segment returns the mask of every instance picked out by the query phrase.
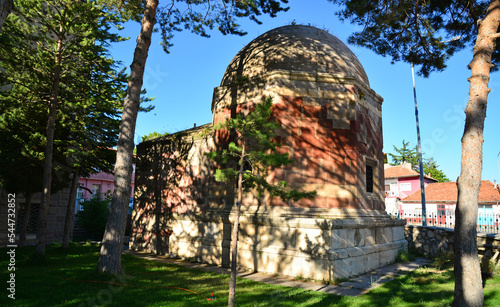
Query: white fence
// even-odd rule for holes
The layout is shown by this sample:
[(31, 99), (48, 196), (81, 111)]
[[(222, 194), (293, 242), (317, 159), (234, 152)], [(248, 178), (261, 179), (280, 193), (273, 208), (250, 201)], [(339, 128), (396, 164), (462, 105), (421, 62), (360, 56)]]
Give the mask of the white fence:
[[(427, 226), (431, 226), (447, 228), (455, 228), (455, 210), (445, 210), (431, 211), (427, 210)], [(500, 233), (500, 213), (486, 213), (479, 211), (477, 221), (477, 232), (494, 233)], [(398, 210), (387, 211), (392, 218), (403, 219), (407, 221), (407, 225), (422, 225), (422, 209), (408, 210)]]

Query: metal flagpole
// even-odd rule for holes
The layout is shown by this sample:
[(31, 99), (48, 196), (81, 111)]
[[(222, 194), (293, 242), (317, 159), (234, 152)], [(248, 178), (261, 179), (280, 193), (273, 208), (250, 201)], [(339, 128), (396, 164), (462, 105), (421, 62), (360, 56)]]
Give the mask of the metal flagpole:
[(419, 158), (420, 180), (421, 193), (422, 207), (422, 226), (427, 226), (426, 213), (425, 191), (424, 176), (421, 145), (420, 133), (419, 122), (418, 112), (417, 99), (415, 81), (414, 71), (414, 67), (413, 62), (411, 62), (412, 76), (413, 84), (413, 88), (415, 108), (416, 126), (417, 131), (418, 149)]

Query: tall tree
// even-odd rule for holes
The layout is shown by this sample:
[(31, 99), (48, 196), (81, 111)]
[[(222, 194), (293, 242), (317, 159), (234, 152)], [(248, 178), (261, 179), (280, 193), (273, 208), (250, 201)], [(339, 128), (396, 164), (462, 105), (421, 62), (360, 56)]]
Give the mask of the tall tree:
[[(402, 147), (398, 147), (393, 144), (393, 148), (396, 153), (388, 153), (392, 160), (391, 165), (395, 166), (404, 163), (410, 163), (414, 167), (419, 165), (418, 147), (416, 146), (412, 150), (409, 146), (409, 142), (405, 142), (403, 139), (402, 143)], [(450, 181), (447, 177), (442, 170), (439, 169), (439, 166), (433, 157), (429, 158), (423, 157), (423, 164), (424, 174), (428, 174), (439, 182), (448, 182)], [(417, 167), (416, 171), (421, 172)], [(425, 156), (424, 152), (422, 155)]]
[(445, 61), (456, 52), (465, 48), (473, 48), (473, 57), (468, 67), (471, 71), (469, 97), (465, 111), (466, 119), (462, 143), (461, 173), (457, 181), (458, 193), (455, 234), (455, 288), (453, 306), (482, 306), (484, 302), (480, 268), (478, 259), (476, 231), (478, 198), (481, 181), (483, 132), (487, 106), (488, 86), (491, 71), (496, 70), (500, 55), (496, 40), (500, 36), (498, 29), (500, 22), (500, 0), (476, 1), (451, 0), (443, 1), (399, 1), (329, 0), (346, 7), (339, 14), (342, 19), (348, 19), (352, 22), (362, 26), (363, 30), (355, 33), (349, 38), (349, 42), (367, 47), (384, 56), (391, 56), (394, 61), (403, 61), (421, 65), (420, 73), (427, 77), (431, 71), (440, 71), (446, 68)]
[[(15, 4), (14, 13), (9, 16), (1, 35), (2, 45), (0, 49), (2, 53), (2, 84), (11, 84), (12, 88), (7, 94), (10, 101), (22, 100), (39, 114), (40, 118), (44, 119), (44, 134), (37, 131), (35, 135), (45, 144), (42, 156), (44, 160), (42, 194), (37, 234), (37, 254), (43, 256), (45, 251), (46, 223), (54, 169), (54, 145), (57, 138), (56, 126), (58, 119), (64, 114), (73, 119), (77, 118), (77, 113), (86, 109), (96, 101), (81, 98), (97, 94), (99, 89), (94, 76), (108, 75), (113, 62), (107, 55), (107, 44), (120, 40), (118, 35), (110, 33), (109, 28), (120, 21), (114, 14), (108, 13), (105, 8), (93, 1), (82, 1), (60, 0), (47, 2), (38, 0), (34, 1), (18, 0)], [(116, 77), (108, 76), (106, 81), (114, 82)], [(61, 158), (59, 165), (67, 164)], [(62, 128), (65, 121), (58, 121)]]
[(114, 176), (114, 189), (110, 207), (110, 211), (103, 238), (100, 256), (98, 263), (98, 271), (114, 274), (120, 274), (123, 272), (121, 264), (121, 254), (126, 225), (126, 219), (128, 212), (128, 205), (131, 192), (131, 182), (133, 162), (134, 136), (135, 132), (136, 120), (139, 109), (141, 91), (145, 66), (154, 26), (156, 22), (156, 13), (158, 5), (158, 0), (147, 0), (144, 15), (141, 24), (141, 30), (137, 39), (137, 43), (134, 54), (122, 116), (120, 125)]
[(278, 144), (271, 140), (276, 137), (275, 131), (281, 127), (271, 116), (272, 99), (270, 97), (255, 106), (255, 110), (244, 116), (237, 114), (235, 118), (231, 118), (226, 121), (215, 126), (214, 130), (227, 130), (236, 135), (236, 140), (229, 143), (228, 149), (218, 152), (214, 151), (208, 154), (210, 158), (218, 160), (224, 164), (231, 159), (237, 159), (239, 167), (235, 168), (222, 168), (216, 170), (215, 179), (220, 182), (237, 182), (237, 202), (235, 219), (233, 223), (231, 246), (231, 270), (228, 306), (234, 306), (235, 302), (236, 275), (237, 263), (237, 247), (240, 212), (244, 192), (256, 190), (260, 193), (266, 191), (272, 196), (279, 196), (285, 201), (291, 200), (296, 201), (303, 198), (314, 198), (317, 192), (299, 192), (294, 189), (286, 188), (287, 184), (285, 180), (277, 184), (267, 183), (266, 176), (268, 168), (278, 168), (293, 162), (288, 158), (288, 154), (281, 154), (277, 152)]
[(123, 99), (125, 95), (126, 75), (121, 71), (116, 71), (116, 64), (113, 60), (101, 61), (100, 66), (88, 66), (92, 69), (88, 77), (92, 85), (89, 92), (78, 93), (72, 92), (72, 99), (61, 106), (59, 130), (61, 137), (57, 140), (65, 150), (66, 159), (74, 175), (66, 215), (63, 242), (63, 249), (68, 247), (73, 225), (76, 193), (80, 176), (87, 177), (94, 173), (100, 172), (112, 173), (116, 156), (116, 152), (110, 148), (116, 145)]
[(410, 163), (413, 165), (418, 165), (418, 153), (416, 150), (409, 147), (409, 142), (405, 142), (403, 139), (402, 143), (402, 147), (397, 147), (393, 144), (393, 148), (396, 153), (395, 154), (391, 153), (387, 153), (391, 158), (393, 162), (390, 164), (394, 166), (399, 165), (405, 163)]
[(429, 175), (440, 182), (447, 182), (451, 181), (449, 179), (443, 171), (439, 169), (439, 166), (432, 156), (431, 158), (425, 159), (424, 162), (424, 173)]
[(141, 28), (133, 58), (127, 92), (125, 100), (117, 148), (117, 157), (115, 167), (115, 188), (110, 207), (110, 212), (103, 240), (100, 257), (98, 263), (98, 271), (114, 274), (122, 273), (121, 256), (129, 199), (131, 192), (130, 187), (132, 172), (135, 127), (145, 66), (157, 14), (162, 35), (163, 48), (167, 53), (172, 44), (172, 39), (175, 31), (187, 29), (197, 34), (208, 37), (208, 31), (216, 27), (222, 34), (246, 35), (235, 21), (239, 18), (246, 17), (259, 23), (258, 16), (264, 13), (274, 17), (278, 12), (288, 10), (281, 7), (282, 2), (286, 4), (288, 0), (252, 0), (248, 1), (230, 0), (223, 0), (211, 1), (207, 0), (193, 1), (183, 0), (170, 2), (163, 7), (158, 8), (159, 0), (147, 0), (144, 9), (144, 15), (141, 22)]

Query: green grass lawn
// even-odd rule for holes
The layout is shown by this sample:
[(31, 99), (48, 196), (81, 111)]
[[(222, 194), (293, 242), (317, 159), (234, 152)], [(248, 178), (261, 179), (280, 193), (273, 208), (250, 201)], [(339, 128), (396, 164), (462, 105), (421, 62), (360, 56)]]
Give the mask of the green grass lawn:
[[(94, 245), (81, 246), (72, 245), (69, 250), (64, 250), (57, 246), (48, 246), (46, 259), (42, 263), (33, 256), (35, 250), (31, 247), (16, 250), (16, 300), (12, 300), (7, 297), (8, 265), (7, 248), (0, 248), (0, 265), (3, 277), (0, 306), (92, 306), (99, 305), (122, 306), (227, 306), (229, 276), (189, 269), (174, 265), (145, 260), (128, 255), (123, 255), (123, 264), (126, 275), (121, 278), (98, 274), (96, 268), (100, 248)], [(241, 306), (428, 306), (450, 306), (453, 296), (453, 274), (451, 270), (441, 271), (423, 268), (387, 283), (382, 286), (356, 298), (339, 296), (293, 288), (264, 284), (244, 279), (238, 279), (236, 291), (236, 305)], [(486, 280), (485, 291), (486, 306), (500, 306), (500, 277)], [(215, 299), (210, 301), (205, 298), (210, 296), (214, 293)]]

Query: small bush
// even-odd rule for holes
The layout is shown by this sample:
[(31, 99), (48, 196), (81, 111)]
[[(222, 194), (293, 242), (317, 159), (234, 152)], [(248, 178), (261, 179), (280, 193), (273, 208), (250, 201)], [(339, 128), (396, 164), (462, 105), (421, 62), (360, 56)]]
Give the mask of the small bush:
[(454, 254), (451, 250), (447, 252), (443, 252), (439, 253), (439, 255), (435, 257), (434, 262), (434, 263), (438, 270), (446, 269), (453, 266), (454, 262)]
[(94, 198), (90, 199), (81, 203), (82, 210), (76, 213), (77, 219), (76, 224), (80, 227), (84, 229), (94, 240), (101, 240), (104, 233), (109, 211), (110, 198), (108, 196), (104, 199)]
[(416, 256), (412, 253), (407, 250), (402, 248), (403, 249), (398, 250), (398, 253), (395, 261), (398, 263), (403, 263), (411, 261), (414, 261), (416, 258)]

